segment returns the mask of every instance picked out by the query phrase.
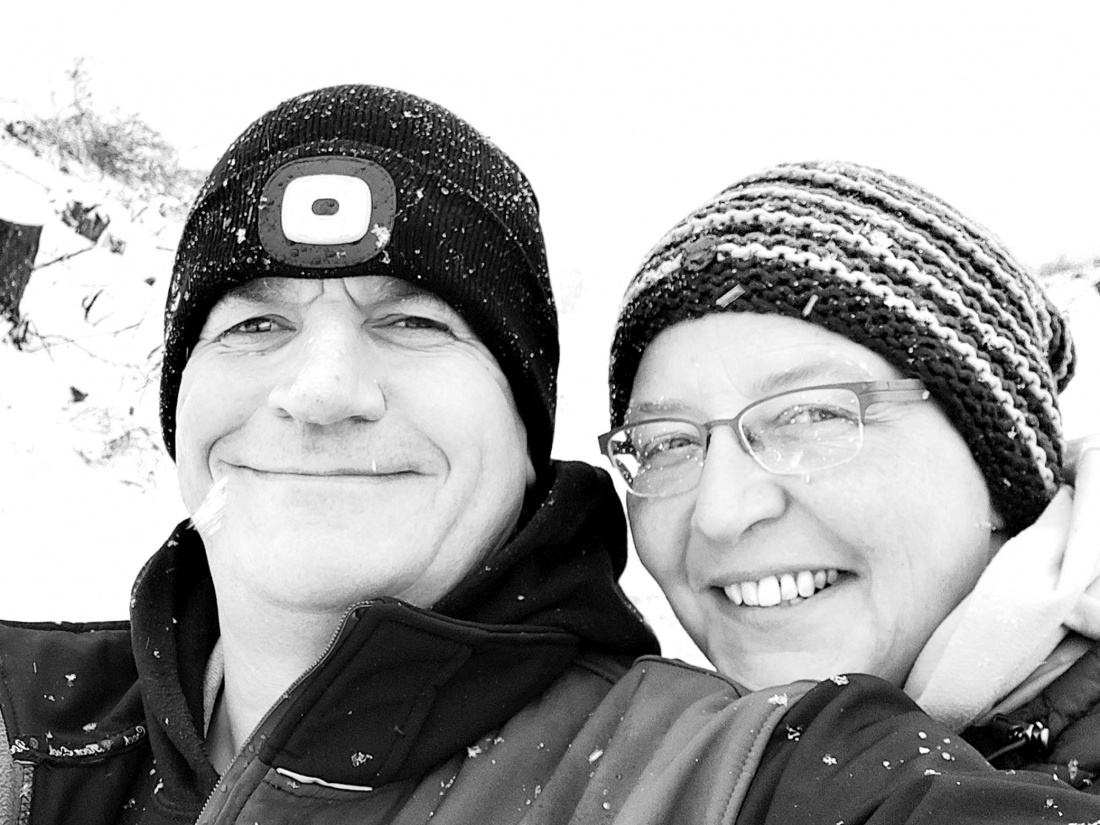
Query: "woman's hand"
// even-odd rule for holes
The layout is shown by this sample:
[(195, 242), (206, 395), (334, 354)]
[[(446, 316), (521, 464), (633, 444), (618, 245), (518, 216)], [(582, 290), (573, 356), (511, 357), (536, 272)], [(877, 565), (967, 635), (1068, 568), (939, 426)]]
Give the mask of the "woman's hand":
[(1068, 440), (1063, 465), (1063, 469), (1066, 483), (1075, 485), (1084, 465), (1088, 465), (1087, 473), (1094, 474), (1100, 471), (1100, 434), (1094, 434), (1069, 441)]
[[(1083, 548), (1096, 548), (1100, 533), (1100, 506), (1096, 503), (1100, 495), (1100, 433), (1068, 442), (1064, 466), (1066, 482), (1075, 485), (1073, 515), (1068, 537), (1067, 555), (1076, 546)], [(1093, 580), (1064, 623), (1068, 627), (1092, 639), (1100, 639), (1100, 568), (1100, 561), (1094, 552), (1085, 556), (1093, 559)]]

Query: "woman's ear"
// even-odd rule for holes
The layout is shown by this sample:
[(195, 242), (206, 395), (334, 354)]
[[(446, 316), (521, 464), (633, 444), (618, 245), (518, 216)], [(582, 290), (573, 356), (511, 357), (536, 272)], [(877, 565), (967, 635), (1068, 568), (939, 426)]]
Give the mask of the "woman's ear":
[(1006, 523), (1003, 517), (991, 506), (989, 515), (988, 524), (990, 533), (989, 544), (989, 558), (992, 559), (1009, 538), (1006, 534)]

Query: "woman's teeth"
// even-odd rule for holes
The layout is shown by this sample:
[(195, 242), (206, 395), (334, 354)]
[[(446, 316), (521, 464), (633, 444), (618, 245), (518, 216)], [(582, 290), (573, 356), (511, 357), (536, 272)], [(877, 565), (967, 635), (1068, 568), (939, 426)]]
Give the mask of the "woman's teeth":
[(838, 577), (838, 571), (834, 569), (824, 569), (814, 571), (804, 570), (797, 573), (786, 573), (767, 576), (757, 581), (748, 581), (731, 584), (723, 588), (726, 595), (735, 605), (770, 607), (782, 604), (796, 604), (812, 596), (817, 592), (834, 583)]

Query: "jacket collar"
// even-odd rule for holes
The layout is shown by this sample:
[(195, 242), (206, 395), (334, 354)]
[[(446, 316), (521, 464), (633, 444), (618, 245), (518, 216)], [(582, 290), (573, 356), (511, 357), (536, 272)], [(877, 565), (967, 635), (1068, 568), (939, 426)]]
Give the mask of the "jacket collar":
[[(504, 722), (554, 681), (583, 646), (629, 659), (657, 650), (654, 638), (615, 581), (625, 565), (625, 526), (620, 505), (606, 473), (582, 463), (554, 463), (547, 497), (520, 532), (430, 612), (388, 598), (367, 602), (350, 610), (324, 658), (303, 677), (262, 724), (261, 759), (277, 767), (346, 784), (378, 785), (420, 774)], [(207, 797), (218, 778), (204, 751), (202, 732), (204, 667), (218, 636), (216, 600), (201, 540), (185, 521), (147, 565), (136, 583), (132, 605), (134, 653), (143, 686), (150, 736), (166, 795), (180, 803)]]

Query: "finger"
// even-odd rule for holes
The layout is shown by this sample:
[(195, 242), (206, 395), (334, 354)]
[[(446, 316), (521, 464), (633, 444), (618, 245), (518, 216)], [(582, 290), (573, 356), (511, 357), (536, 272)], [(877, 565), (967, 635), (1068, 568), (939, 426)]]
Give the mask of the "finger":
[(1087, 462), (1093, 465), (1100, 461), (1100, 434), (1092, 434), (1067, 442), (1063, 465), (1064, 475), (1067, 483), (1074, 484), (1081, 471), (1082, 463)]

